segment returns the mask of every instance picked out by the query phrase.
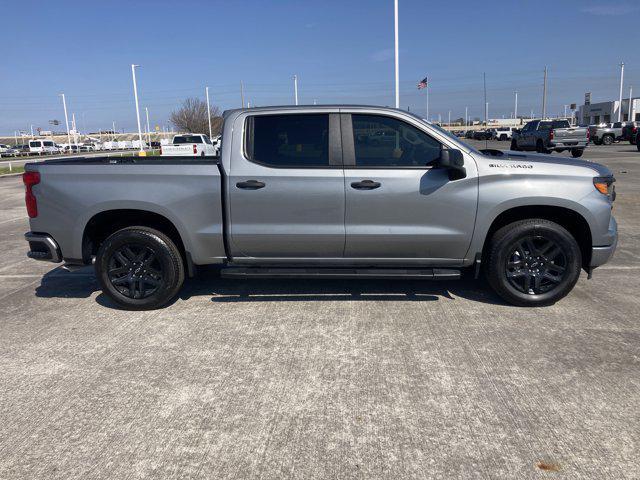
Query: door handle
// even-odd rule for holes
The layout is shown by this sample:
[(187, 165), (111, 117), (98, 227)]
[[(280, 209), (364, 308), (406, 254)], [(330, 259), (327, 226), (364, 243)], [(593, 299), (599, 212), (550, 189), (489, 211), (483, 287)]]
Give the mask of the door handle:
[(359, 182), (353, 182), (351, 183), (351, 187), (357, 190), (370, 190), (378, 188), (381, 186), (381, 183), (370, 180), (363, 180)]
[(260, 181), (254, 180), (249, 180), (245, 181), (236, 183), (236, 187), (242, 189), (252, 190), (256, 190), (265, 187), (266, 185), (265, 183)]

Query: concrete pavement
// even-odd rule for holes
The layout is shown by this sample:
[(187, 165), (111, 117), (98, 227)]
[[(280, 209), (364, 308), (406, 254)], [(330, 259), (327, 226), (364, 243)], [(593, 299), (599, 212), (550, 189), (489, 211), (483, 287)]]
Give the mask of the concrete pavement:
[(584, 274), (572, 294), (554, 306), (527, 310), (506, 305), (481, 282), (355, 281), (220, 280), (212, 271), (188, 282), (181, 299), (164, 310), (138, 313), (117, 310), (100, 294), (90, 267), (70, 274), (50, 264), (27, 260), (22, 235), (27, 229), (20, 178), (0, 179), (0, 419), (0, 479), (49, 478), (158, 478), (265, 479), (548, 478), (623, 479), (640, 478), (640, 299), (640, 154), (630, 145), (591, 148), (585, 156), (608, 164), (618, 177), (615, 211), (621, 234), (617, 255), (588, 282)]

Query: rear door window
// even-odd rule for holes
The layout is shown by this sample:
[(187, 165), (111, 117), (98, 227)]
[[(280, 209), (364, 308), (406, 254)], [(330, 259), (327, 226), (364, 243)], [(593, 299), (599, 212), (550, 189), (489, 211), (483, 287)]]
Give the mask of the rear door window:
[(329, 114), (285, 114), (283, 115), (260, 115), (250, 116), (247, 120), (245, 142), (245, 151), (248, 159), (257, 163), (268, 166), (284, 168), (292, 168), (329, 167)]
[(568, 121), (566, 120), (557, 120), (552, 122), (552, 127), (553, 129), (560, 128), (570, 128), (570, 125)]

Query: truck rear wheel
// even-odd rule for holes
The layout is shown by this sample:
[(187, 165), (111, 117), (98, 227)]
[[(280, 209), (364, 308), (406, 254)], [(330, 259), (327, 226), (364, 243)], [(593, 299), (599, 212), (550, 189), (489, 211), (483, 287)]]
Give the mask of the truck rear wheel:
[(547, 154), (551, 152), (545, 148), (542, 140), (538, 140), (536, 144), (536, 152), (538, 153)]
[(571, 149), (571, 153), (572, 157), (577, 158), (581, 157), (583, 155), (584, 151), (584, 149), (582, 148), (573, 148), (575, 149)]
[(604, 135), (602, 139), (602, 143), (607, 146), (613, 144), (614, 142), (614, 137), (611, 135)]
[(509, 224), (496, 231), (489, 245), (487, 278), (494, 291), (506, 301), (516, 306), (546, 306), (554, 303), (568, 294), (574, 287), (579, 277), (582, 261), (580, 249), (574, 237), (562, 226), (545, 219), (528, 219)]
[(162, 307), (174, 298), (182, 286), (184, 279), (184, 266), (181, 254), (172, 240), (161, 232), (147, 227), (135, 226), (122, 229), (109, 236), (100, 247), (95, 261), (96, 274), (101, 285), (103, 293), (120, 306), (128, 310), (148, 310)]

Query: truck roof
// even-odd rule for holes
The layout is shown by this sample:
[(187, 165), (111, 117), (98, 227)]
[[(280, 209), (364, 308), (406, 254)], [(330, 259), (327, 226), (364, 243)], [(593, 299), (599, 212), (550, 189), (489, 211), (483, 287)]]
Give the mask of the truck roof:
[(223, 116), (225, 117), (233, 113), (249, 111), (255, 111), (278, 110), (323, 110), (332, 109), (334, 110), (343, 108), (356, 109), (370, 109), (394, 111), (413, 114), (412, 112), (387, 106), (359, 104), (330, 104), (312, 105), (279, 105), (265, 106), (246, 108), (231, 109), (223, 111)]

